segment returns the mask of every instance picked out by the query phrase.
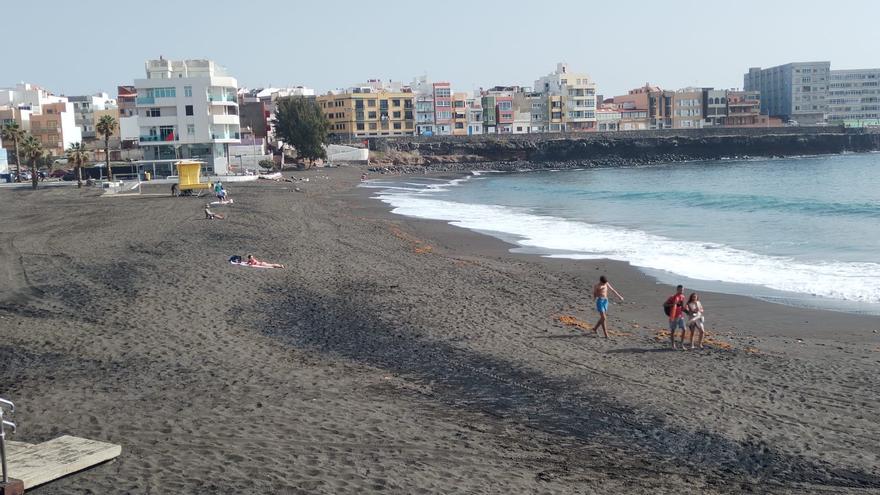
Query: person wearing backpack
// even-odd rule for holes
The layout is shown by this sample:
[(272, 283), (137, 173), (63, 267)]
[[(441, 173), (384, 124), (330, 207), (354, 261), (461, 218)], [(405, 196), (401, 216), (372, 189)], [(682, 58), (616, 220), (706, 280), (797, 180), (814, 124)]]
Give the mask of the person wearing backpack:
[(669, 316), (669, 325), (672, 350), (677, 348), (675, 341), (675, 333), (677, 328), (681, 328), (681, 344), (684, 349), (685, 330), (684, 298), (682, 285), (676, 286), (676, 293), (668, 298), (664, 304), (664, 312)]

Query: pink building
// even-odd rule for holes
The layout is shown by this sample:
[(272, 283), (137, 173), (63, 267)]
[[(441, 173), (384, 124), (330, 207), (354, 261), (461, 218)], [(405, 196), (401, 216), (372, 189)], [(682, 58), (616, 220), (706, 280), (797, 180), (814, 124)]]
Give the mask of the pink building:
[(451, 135), (453, 127), (453, 97), (450, 83), (446, 82), (438, 82), (433, 84), (434, 122), (435, 122), (434, 135)]

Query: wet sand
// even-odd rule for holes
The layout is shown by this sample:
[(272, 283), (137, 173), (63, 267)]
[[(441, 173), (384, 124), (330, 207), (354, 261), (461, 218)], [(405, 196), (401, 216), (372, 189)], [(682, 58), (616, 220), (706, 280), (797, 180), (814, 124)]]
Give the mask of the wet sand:
[[(72, 188), (0, 191), (0, 204), (14, 205), (0, 227), (0, 394), (16, 401), (19, 441), (38, 442), (66, 433), (122, 444), (120, 459), (32, 491), (39, 494), (98, 493), (214, 493), (776, 493), (876, 493), (880, 488), (880, 384), (880, 318), (792, 308), (735, 296), (703, 293), (708, 327), (716, 344), (705, 351), (669, 351), (661, 302), (673, 291), (620, 262), (556, 260), (513, 254), (501, 241), (444, 224), (395, 216), (356, 185), (361, 172), (352, 168), (304, 172), (309, 182), (229, 184), (234, 204), (214, 208), (228, 219), (204, 220), (204, 199), (157, 196), (105, 197)], [(612, 339), (606, 340), (559, 321), (566, 316), (592, 324), (596, 316), (586, 295), (599, 274), (606, 274), (627, 299), (611, 306)], [(261, 270), (226, 264), (228, 256), (250, 254), (288, 266), (283, 270)]]

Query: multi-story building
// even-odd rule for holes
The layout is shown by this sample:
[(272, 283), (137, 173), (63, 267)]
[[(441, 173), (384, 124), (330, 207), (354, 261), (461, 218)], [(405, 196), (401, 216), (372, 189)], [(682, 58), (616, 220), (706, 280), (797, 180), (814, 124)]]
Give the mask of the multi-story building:
[(724, 125), (727, 114), (727, 90), (716, 90), (709, 87), (703, 91), (703, 110), (704, 122), (706, 126), (720, 126)]
[(481, 102), (483, 122), (482, 128), (484, 133), (488, 134), (492, 134), (496, 133), (497, 125), (497, 117), (496, 96), (493, 94), (483, 92), (481, 95)]
[(452, 97), (452, 92), (450, 83), (446, 82), (438, 82), (433, 84), (434, 123), (434, 135), (451, 135), (453, 124)]
[(453, 118), (452, 135), (468, 135), (468, 131), (467, 127), (468, 121), (468, 93), (458, 92), (452, 94), (452, 106)]
[(791, 63), (764, 69), (758, 67), (750, 68), (748, 73), (744, 75), (744, 91), (757, 91), (761, 94), (762, 113), (785, 120), (792, 120), (802, 124), (812, 124), (824, 122), (828, 111), (827, 95), (830, 72), (830, 61), (808, 62)]
[(673, 93), (672, 104), (672, 120), (673, 128), (678, 129), (703, 128), (703, 122), (702, 112), (703, 104), (703, 90), (698, 88), (684, 88)]
[(94, 140), (96, 136), (95, 126), (98, 121), (93, 114), (98, 111), (103, 111), (117, 108), (117, 104), (116, 99), (112, 98), (106, 93), (101, 92), (93, 95), (69, 96), (68, 99), (73, 105), (76, 124), (82, 129), (82, 138), (87, 141)]
[(223, 68), (209, 60), (190, 60), (172, 61), (161, 58), (145, 63), (146, 78), (133, 81), (137, 94), (136, 102), (140, 132), (139, 142), (146, 160), (179, 159), (183, 158), (204, 160), (207, 171), (219, 174), (229, 173), (228, 144), (240, 142), (240, 126), (237, 97), (237, 81)]
[(48, 152), (53, 156), (63, 156), (67, 148), (73, 143), (82, 142), (82, 136), (80, 128), (76, 124), (72, 102), (55, 102), (41, 105), (41, 114), (31, 114), (30, 121), (30, 132), (43, 146), (44, 150)]
[(126, 85), (117, 86), (117, 95), (116, 102), (119, 112), (120, 118), (133, 117), (137, 117), (137, 105), (136, 101), (137, 95), (137, 91), (134, 86)]
[(337, 92), (332, 92), (317, 97), (317, 101), (330, 123), (329, 135), (341, 138), (379, 137), (386, 136), (415, 136), (415, 114), (414, 110), (415, 98), (410, 88), (398, 86), (386, 88), (380, 85), (369, 84)]
[(483, 116), (482, 99), (474, 97), (467, 99), (467, 135), (477, 135), (483, 133)]
[(588, 75), (583, 73), (572, 73), (569, 69), (568, 64), (558, 62), (556, 71), (546, 76), (539, 78), (535, 83), (535, 90), (547, 96), (561, 96), (562, 111), (561, 128), (551, 130), (574, 131), (590, 131), (595, 129), (596, 123), (596, 85)]
[(658, 87), (646, 83), (646, 85), (629, 91), (626, 95), (615, 96), (611, 99), (615, 106), (625, 111), (621, 115), (621, 130), (637, 130), (642, 128), (641, 113), (646, 115), (644, 122), (648, 129), (657, 129), (672, 128), (673, 124), (672, 117), (672, 108), (673, 92), (665, 91)]
[(496, 86), (488, 90), (480, 92), (483, 96), (482, 104), (484, 111), (484, 131), (487, 133), (494, 133), (505, 134), (513, 132), (514, 115), (513, 104), (513, 94), (521, 89), (517, 86)]
[(831, 70), (829, 79), (827, 103), (828, 107), (828, 121), (836, 123), (841, 123), (850, 126), (880, 125), (880, 69), (856, 69), (854, 70)]
[(601, 132), (616, 131), (620, 130), (620, 124), (622, 116), (621, 111), (612, 104), (608, 105), (603, 104), (596, 112), (597, 118), (597, 131)]
[(515, 134), (544, 132), (546, 127), (547, 119), (546, 111), (547, 103), (543, 94), (533, 91), (529, 88), (521, 88), (517, 91), (513, 92), (513, 103), (514, 119), (512, 131)]

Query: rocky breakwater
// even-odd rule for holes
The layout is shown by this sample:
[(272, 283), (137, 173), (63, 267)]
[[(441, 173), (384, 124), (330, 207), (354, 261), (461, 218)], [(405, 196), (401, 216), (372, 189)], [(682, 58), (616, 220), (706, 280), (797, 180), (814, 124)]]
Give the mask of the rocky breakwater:
[(861, 152), (880, 150), (880, 131), (825, 126), (796, 128), (769, 128), (668, 130), (578, 134), (549, 134), (419, 137), (376, 139), (370, 142), (371, 164), (374, 169), (407, 172), (424, 170), (443, 171), (478, 170), (482, 169), (505, 170), (544, 168), (575, 168), (642, 165), (684, 161), (755, 157), (776, 157)]

